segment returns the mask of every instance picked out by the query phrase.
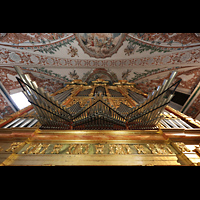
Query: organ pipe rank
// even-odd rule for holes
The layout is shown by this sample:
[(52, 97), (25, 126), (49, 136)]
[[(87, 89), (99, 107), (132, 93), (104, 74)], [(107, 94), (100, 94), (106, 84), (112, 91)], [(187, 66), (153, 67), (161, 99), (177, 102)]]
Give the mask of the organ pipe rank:
[[(167, 126), (173, 125), (176, 126), (184, 126), (183, 122), (170, 120), (171, 121), (165, 121), (163, 113), (166, 106), (173, 97), (176, 89), (181, 80), (178, 81), (172, 84), (177, 72), (173, 72), (168, 80), (164, 80), (161, 86), (160, 86), (147, 97), (139, 92), (134, 87), (134, 85), (127, 82), (113, 85), (112, 88), (108, 89), (107, 81), (99, 79), (93, 82), (92, 86), (84, 86), (88, 84), (80, 82), (82, 81), (76, 83), (77, 88), (76, 97), (79, 97), (79, 101), (72, 104), (71, 98), (74, 88), (72, 87), (73, 83), (69, 83), (62, 92), (58, 93), (54, 96), (44, 91), (43, 87), (38, 87), (37, 83), (31, 80), (30, 76), (23, 73), (19, 66), (15, 68), (20, 78), (17, 77), (17, 79), (23, 89), (23, 93), (34, 107), (36, 114), (36, 119), (29, 119), (29, 121), (21, 119), (17, 122), (19, 123), (24, 120), (20, 127), (22, 127), (31, 122), (36, 122), (33, 120), (38, 120), (41, 125), (40, 129), (50, 129), (67, 130), (71, 129), (78, 130), (122, 130), (145, 129), (158, 129), (158, 123), (161, 122)], [(120, 104), (114, 106), (113, 96), (119, 99), (121, 99)], [(85, 103), (81, 102), (80, 97), (82, 97)], [(88, 89), (83, 89), (83, 87), (88, 87)], [(126, 86), (122, 88), (122, 84)]]

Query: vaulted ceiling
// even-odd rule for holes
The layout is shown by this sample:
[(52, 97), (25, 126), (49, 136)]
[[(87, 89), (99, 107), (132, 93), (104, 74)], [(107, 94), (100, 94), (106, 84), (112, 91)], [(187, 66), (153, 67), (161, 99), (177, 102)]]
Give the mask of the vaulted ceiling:
[[(114, 81), (124, 79), (140, 84), (142, 90), (146, 92), (150, 92), (165, 78), (170, 74), (173, 69), (178, 71), (177, 78), (183, 78), (178, 91), (190, 95), (193, 91), (200, 80), (200, 34), (198, 33), (0, 33), (0, 59), (1, 81), (10, 80), (7, 84), (13, 85), (15, 73), (12, 66), (16, 65), (20, 66), (28, 73), (32, 74), (38, 81), (41, 80), (41, 84), (46, 84), (47, 89), (53, 86), (46, 80), (51, 80), (55, 83), (60, 84), (76, 79), (81, 79), (84, 81), (90, 81), (96, 78), (108, 79)], [(7, 74), (6, 78), (1, 74)]]
[[(18, 65), (28, 68), (39, 67), (52, 68), (53, 73), (64, 75), (64, 74), (70, 79), (69, 74), (70, 69), (75, 69), (80, 79), (89, 69), (100, 68), (104, 68), (115, 71), (119, 80), (126, 76), (130, 79), (135, 77), (134, 72), (139, 73), (143, 73), (147, 70), (160, 69), (166, 69), (170, 67), (199, 66), (200, 58), (200, 38), (198, 33), (75, 33), (77, 34), (69, 33), (0, 33), (0, 66), (7, 66)], [(125, 73), (124, 77), (121, 73)], [(64, 73), (66, 70), (68, 73)]]
[[(0, 43), (1, 47), (9, 48), (10, 50), (16, 52), (8, 56), (10, 58), (6, 61), (14, 62), (18, 62), (18, 64), (30, 65), (30, 64), (38, 66), (38, 65), (67, 67), (96, 67), (100, 66), (105, 67), (127, 67), (148, 66), (172, 64), (178, 64), (195, 59), (192, 55), (197, 53), (197, 50), (200, 46), (200, 37), (194, 33), (75, 33), (77, 34), (69, 33), (0, 33)], [(30, 57), (30, 61), (24, 58), (28, 56)], [(42, 59), (43, 58), (48, 61), (44, 62), (40, 59)], [(22, 54), (26, 52), (28, 54)]]

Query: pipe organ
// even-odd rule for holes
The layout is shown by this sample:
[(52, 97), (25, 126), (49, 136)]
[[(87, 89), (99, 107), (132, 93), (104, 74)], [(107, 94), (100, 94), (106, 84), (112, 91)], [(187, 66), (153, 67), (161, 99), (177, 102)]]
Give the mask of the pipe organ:
[[(155, 89), (152, 93), (148, 95), (135, 88), (134, 83), (130, 83), (124, 80), (117, 82), (110, 86), (106, 80), (98, 79), (89, 85), (81, 80), (76, 80), (66, 83), (66, 86), (60, 90), (52, 94), (45, 92), (43, 88), (39, 87), (35, 81), (32, 81), (28, 75), (23, 73), (19, 67), (15, 67), (20, 78), (17, 79), (23, 89), (24, 94), (32, 105), (22, 110), (17, 112), (9, 118), (0, 121), (0, 147), (1, 145), (1, 136), (3, 133), (12, 134), (20, 132), (24, 138), (27, 133), (29, 138), (24, 144), (23, 149), (16, 145), (17, 152), (23, 157), (24, 154), (52, 154), (52, 156), (61, 152), (68, 154), (82, 155), (114, 154), (118, 156), (138, 155), (141, 159), (146, 159), (149, 154), (156, 156), (160, 155), (162, 158), (159, 162), (153, 161), (144, 161), (145, 165), (194, 165), (193, 160), (183, 157), (184, 151), (180, 150), (181, 143), (190, 141), (188, 144), (194, 143), (193, 138), (200, 142), (200, 122), (167, 106), (174, 95), (175, 91), (181, 80), (173, 82), (177, 72), (173, 72), (168, 80), (164, 80), (162, 84)], [(140, 165), (141, 162), (132, 160), (126, 161), (132, 165)], [(74, 140), (76, 143), (69, 143)], [(95, 161), (90, 161), (95, 165)], [(105, 162), (111, 163), (110, 160)], [(166, 158), (166, 162), (162, 161)], [(171, 90), (172, 86), (175, 89)], [(195, 164), (198, 165), (197, 160)]]
[(137, 102), (137, 104), (143, 103), (145, 101), (145, 97), (142, 96), (142, 95), (135, 92), (129, 89), (128, 88), (128, 93), (129, 95), (133, 100)]
[(91, 92), (92, 89), (88, 89), (86, 90), (80, 91), (77, 96), (88, 96)]
[(57, 103), (62, 103), (67, 97), (71, 95), (72, 88), (70, 88), (70, 89), (59, 93), (56, 95), (54, 97), (55, 100), (59, 102)]
[(13, 128), (18, 127), (22, 128), (23, 127), (33, 127), (38, 121), (37, 119), (31, 118), (18, 118), (16, 119), (4, 126), (1, 128)]
[(102, 93), (103, 96), (107, 96), (106, 92), (105, 87), (104, 87), (100, 85), (96, 87), (95, 88), (93, 96), (95, 96), (95, 94)]
[(108, 89), (109, 93), (112, 97), (123, 97), (123, 95), (119, 92), (115, 90), (111, 89)]
[[(17, 78), (23, 89), (24, 93), (34, 108), (34, 117), (19, 117), (1, 128), (27, 127), (31, 127), (38, 123), (41, 129), (82, 130), (134, 130), (147, 129), (149, 130), (163, 128), (179, 128), (190, 129), (194, 128), (185, 121), (166, 110), (165, 108), (172, 98), (175, 90), (171, 92), (170, 88), (174, 86), (177, 87), (180, 81), (172, 84), (173, 80), (177, 72), (173, 72), (168, 80), (164, 80), (162, 85), (160, 86), (148, 96), (135, 88), (133, 84), (120, 82), (112, 86), (108, 85), (106, 81), (102, 80), (93, 81), (93, 84), (89, 86), (86, 84), (80, 81), (73, 85), (70, 83), (64, 88), (51, 95), (38, 87), (36, 82), (31, 80), (27, 74), (23, 74), (20, 68), (16, 66), (16, 70), (21, 78)], [(80, 85), (81, 90), (75, 95), (73, 94)], [(131, 101), (137, 106), (131, 106), (129, 102), (131, 97)], [(69, 103), (65, 103), (67, 98)]]

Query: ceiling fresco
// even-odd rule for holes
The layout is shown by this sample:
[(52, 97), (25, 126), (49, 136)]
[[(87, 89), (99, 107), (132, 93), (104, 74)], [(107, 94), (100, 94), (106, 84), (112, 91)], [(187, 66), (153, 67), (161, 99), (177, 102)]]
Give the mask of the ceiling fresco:
[[(67, 38), (68, 40), (69, 36), (73, 36), (73, 34), (67, 33), (0, 33), (0, 44), (11, 47), (22, 49), (32, 49), (35, 51), (44, 52), (52, 54), (57, 45), (57, 51), (63, 44), (64, 46)], [(46, 46), (49, 46), (48, 50), (47, 50)], [(62, 43), (61, 42), (63, 43), (59, 45), (58, 43)], [(53, 51), (50, 51), (51, 48)], [(46, 52), (45, 50), (46, 48)]]
[(200, 45), (200, 37), (194, 33), (131, 33), (130, 36), (136, 40), (134, 41), (140, 41), (141, 43), (150, 45), (167, 51), (178, 50), (195, 47), (199, 47)]
[[(0, 33), (0, 47), (6, 47), (15, 50), (21, 50), (24, 52), (28, 52), (37, 56), (41, 55), (57, 57), (65, 59), (73, 58), (74, 62), (85, 60), (119, 60), (121, 63), (124, 59), (130, 61), (133, 57), (136, 65), (140, 65), (140, 57), (147, 60), (150, 57), (170, 55), (172, 53), (183, 51), (188, 53), (188, 50), (197, 49), (200, 47), (200, 37), (194, 33), (74, 33), (76, 34), (70, 33)], [(153, 64), (151, 59), (148, 64)], [(63, 63), (64, 66), (67, 63)]]
[(110, 57), (115, 53), (117, 53), (117, 51), (121, 46), (125, 38), (126, 34), (122, 33), (76, 33), (75, 36), (76, 39), (83, 50), (83, 51), (91, 57), (99, 58), (103, 58)]
[[(199, 68), (200, 62), (200, 38), (198, 33), (0, 33), (0, 66), (5, 67), (9, 67), (16, 65), (23, 67), (23, 69), (31, 70), (35, 75), (38, 73), (44, 77), (48, 76), (61, 82), (77, 79), (82, 79), (87, 80), (88, 76), (96, 69), (102, 69), (106, 70), (108, 74), (104, 74), (94, 75), (93, 78), (101, 76), (110, 80), (112, 76), (117, 77), (112, 80), (119, 80), (124, 79), (133, 82), (139, 82), (149, 76), (152, 77), (153, 74), (161, 74), (167, 71), (187, 69), (191, 67)], [(104, 71), (97, 70), (98, 73)], [(109, 73), (111, 75), (109, 79)]]
[(146, 77), (146, 76), (189, 66), (190, 67), (194, 66), (198, 68), (200, 61), (200, 38), (198, 33), (0, 33), (0, 66), (4, 67), (9, 66), (18, 65), (26, 69), (43, 73), (42, 71), (62, 81), (67, 81), (84, 78), (87, 74), (95, 69), (104, 69), (116, 74), (117, 80), (124, 79), (134, 82)]

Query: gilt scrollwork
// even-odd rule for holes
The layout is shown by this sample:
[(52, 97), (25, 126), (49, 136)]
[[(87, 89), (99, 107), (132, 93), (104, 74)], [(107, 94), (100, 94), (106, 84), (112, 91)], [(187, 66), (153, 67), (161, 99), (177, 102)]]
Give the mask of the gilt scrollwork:
[(13, 142), (7, 150), (4, 151), (7, 152), (13, 152), (20, 147), (26, 143), (23, 142), (14, 142), (14, 144)]
[(175, 143), (181, 152), (191, 152), (190, 148), (189, 150), (188, 147), (182, 142), (177, 142)]

